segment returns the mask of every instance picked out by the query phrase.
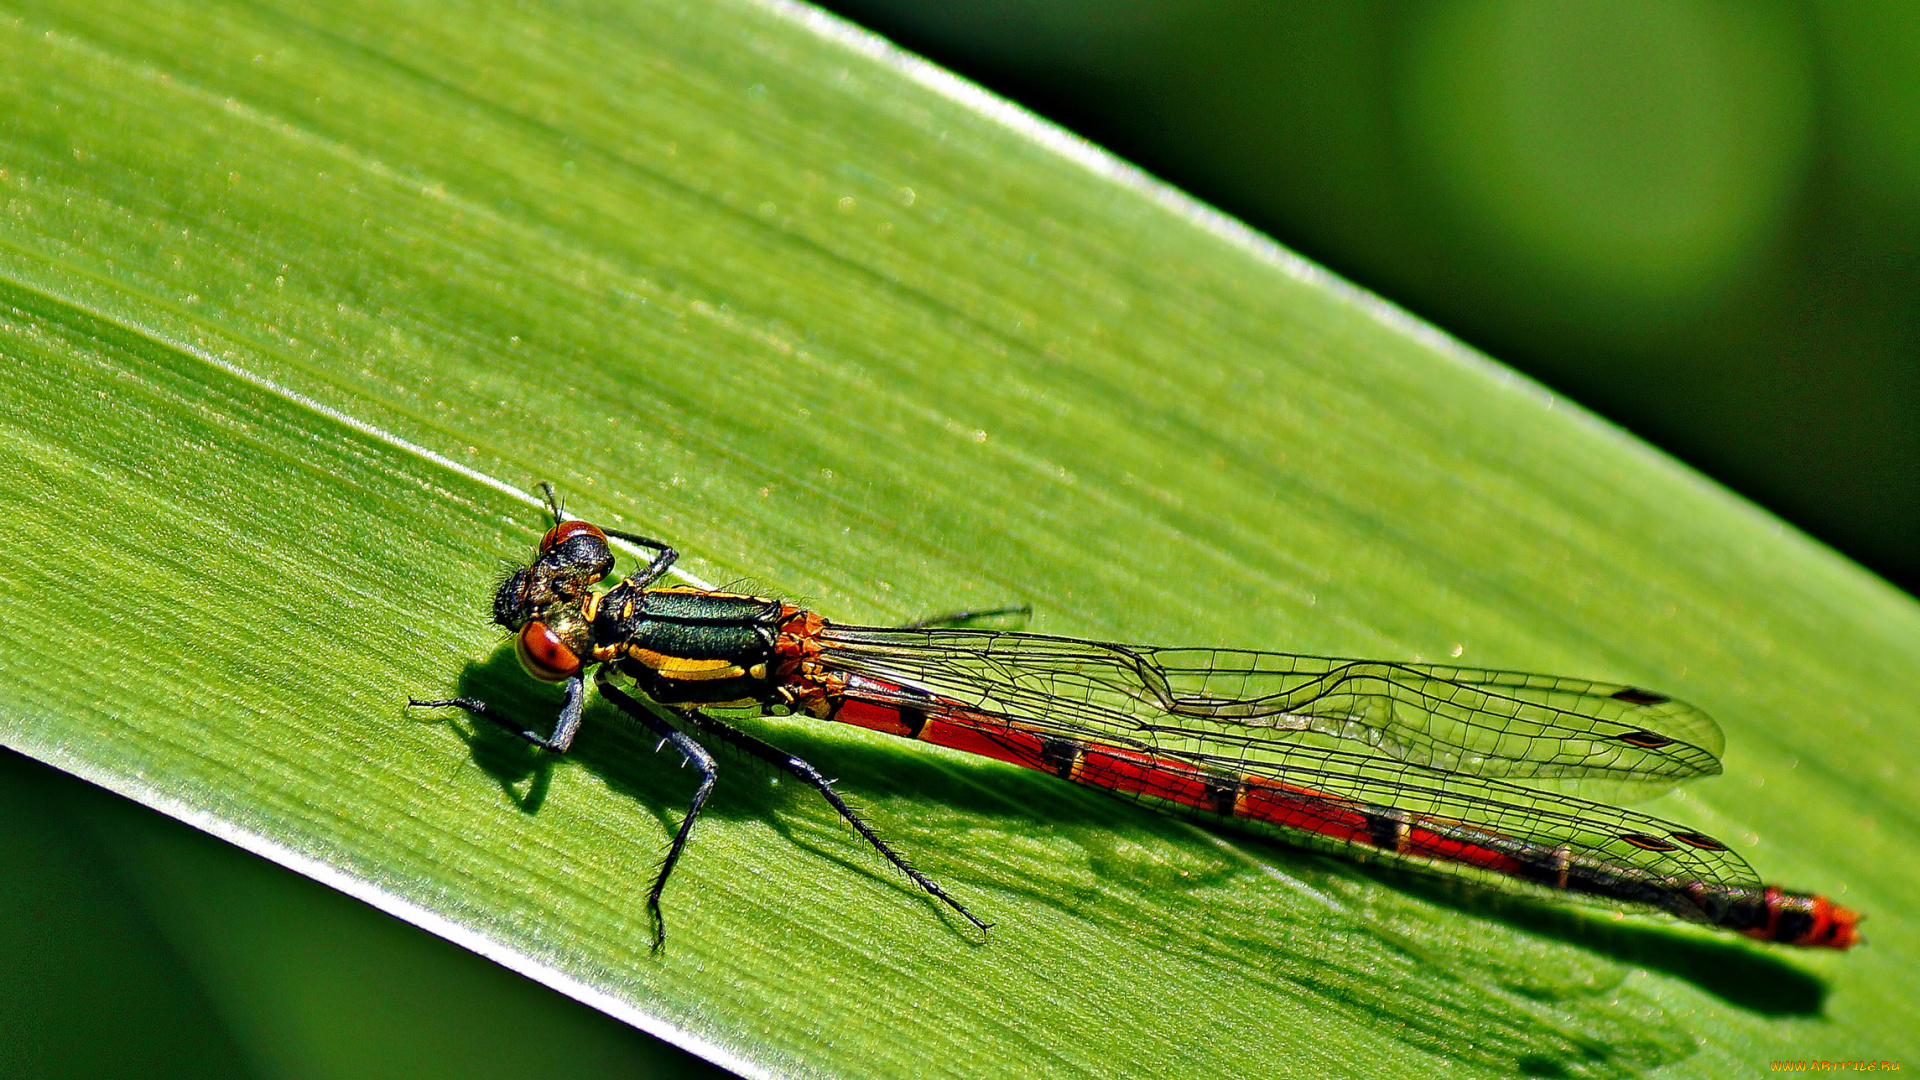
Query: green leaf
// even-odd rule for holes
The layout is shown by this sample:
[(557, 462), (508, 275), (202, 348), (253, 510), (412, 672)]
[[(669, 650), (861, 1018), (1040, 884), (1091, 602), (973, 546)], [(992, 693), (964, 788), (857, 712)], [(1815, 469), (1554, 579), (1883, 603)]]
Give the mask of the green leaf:
[[(7, 508), (0, 520), (0, 740), (318, 878), (743, 1072), (873, 1076), (1398, 1074), (1727, 1075), (1779, 1059), (1920, 1058), (1908, 904), (1920, 884), (1913, 805), (1920, 615), (1912, 600), (1617, 431), (1086, 147), (809, 9), (772, 4), (312, 4), (16, 4), (0, 29), (0, 402)], [(1727, 774), (1652, 807), (1736, 842), (1768, 877), (1866, 910), (1870, 946), (1848, 955), (1799, 953), (1660, 921), (1483, 897), (1187, 826), (1032, 773), (806, 720), (749, 723), (823, 768), (895, 843), (997, 928), (985, 943), (888, 869), (811, 794), (734, 760), (665, 899), (672, 940), (653, 955), (641, 897), (692, 780), (603, 702), (592, 705), (576, 753), (555, 763), (491, 731), (402, 709), (407, 695), (469, 689), (536, 719), (556, 701), (518, 676), (486, 609), (501, 567), (528, 554), (543, 525), (526, 492), (552, 478), (581, 515), (672, 538), (696, 575), (795, 598), (851, 622), (1026, 600), (1042, 632), (1548, 669), (1661, 687), (1714, 711), (1728, 732)]]

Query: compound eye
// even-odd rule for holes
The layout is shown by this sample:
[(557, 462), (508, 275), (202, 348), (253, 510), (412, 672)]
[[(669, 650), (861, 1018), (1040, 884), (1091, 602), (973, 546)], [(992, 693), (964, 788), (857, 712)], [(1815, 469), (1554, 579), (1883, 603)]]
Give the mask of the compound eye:
[(555, 526), (544, 535), (540, 543), (540, 549), (542, 553), (569, 539), (582, 535), (593, 536), (603, 543), (607, 540), (604, 531), (589, 522), (578, 520), (571, 520)]
[(563, 682), (578, 674), (582, 666), (580, 660), (552, 629), (544, 623), (536, 621), (527, 623), (516, 637), (516, 652), (523, 667), (534, 678), (550, 682)]

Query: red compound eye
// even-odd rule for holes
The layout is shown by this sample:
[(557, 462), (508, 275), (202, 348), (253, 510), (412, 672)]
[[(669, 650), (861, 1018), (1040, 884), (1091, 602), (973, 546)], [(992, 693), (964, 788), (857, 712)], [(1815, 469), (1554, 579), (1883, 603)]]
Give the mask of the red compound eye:
[(526, 624), (516, 637), (516, 651), (523, 668), (534, 678), (550, 682), (563, 682), (577, 675), (581, 668), (580, 660), (552, 629), (542, 622), (535, 621)]
[(606, 538), (602, 530), (589, 522), (578, 520), (572, 520), (557, 525), (546, 533), (541, 540), (540, 549), (543, 553), (558, 544), (579, 535), (590, 535), (604, 542)]

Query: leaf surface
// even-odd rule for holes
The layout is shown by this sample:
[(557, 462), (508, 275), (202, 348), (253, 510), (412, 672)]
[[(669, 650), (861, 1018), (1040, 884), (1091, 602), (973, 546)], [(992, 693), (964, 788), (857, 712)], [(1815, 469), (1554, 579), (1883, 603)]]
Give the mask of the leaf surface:
[[(0, 28), (0, 461), (11, 481), (0, 526), (0, 740), (315, 876), (745, 1073), (870, 1076), (1469, 1075), (1725, 1075), (1776, 1059), (1914, 1058), (1916, 937), (1903, 914), (1920, 883), (1913, 809), (1920, 617), (1912, 600), (1616, 430), (1074, 141), (809, 9), (749, 4), (280, 3), (14, 5)], [(1727, 774), (1649, 805), (1740, 846), (1766, 877), (1864, 909), (1871, 946), (1846, 956), (1788, 952), (1655, 920), (1486, 898), (1198, 829), (995, 764), (793, 719), (751, 725), (822, 768), (904, 851), (997, 926), (984, 944), (882, 865), (811, 794), (725, 759), (721, 787), (666, 898), (672, 941), (651, 955), (641, 896), (693, 781), (602, 703), (567, 760), (547, 761), (491, 731), (403, 710), (407, 696), (463, 689), (535, 718), (557, 702), (521, 677), (486, 614), (492, 586), (544, 529), (526, 491), (551, 478), (581, 515), (673, 539), (693, 572), (865, 622), (1024, 600), (1041, 632), (1541, 669), (1662, 688), (1713, 711), (1728, 732)]]

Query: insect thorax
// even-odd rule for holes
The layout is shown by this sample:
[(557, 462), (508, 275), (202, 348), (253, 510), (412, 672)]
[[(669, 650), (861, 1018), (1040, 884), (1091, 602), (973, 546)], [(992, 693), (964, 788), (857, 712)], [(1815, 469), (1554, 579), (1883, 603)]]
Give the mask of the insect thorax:
[(598, 602), (593, 630), (595, 642), (605, 656), (657, 703), (675, 705), (767, 702), (773, 694), (776, 667), (775, 648), (785, 607), (780, 602), (756, 597), (675, 589), (636, 589), (623, 584), (612, 589)]

